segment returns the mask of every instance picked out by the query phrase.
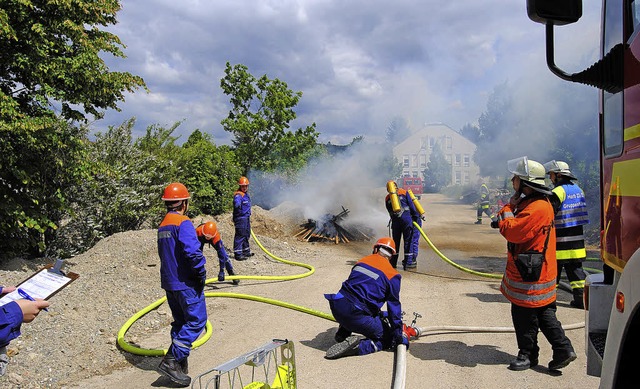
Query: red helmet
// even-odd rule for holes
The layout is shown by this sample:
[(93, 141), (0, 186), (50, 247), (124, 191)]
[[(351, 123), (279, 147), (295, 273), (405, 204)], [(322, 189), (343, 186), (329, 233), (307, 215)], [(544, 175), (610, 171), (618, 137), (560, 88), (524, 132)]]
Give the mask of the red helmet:
[(249, 181), (247, 177), (242, 176), (242, 178), (241, 176), (238, 182), (239, 185), (249, 185)]
[(216, 223), (212, 221), (208, 221), (200, 226), (197, 230), (198, 234), (203, 236), (208, 240), (212, 240), (218, 233), (217, 227)]
[(374, 250), (383, 247), (390, 249), (392, 254), (395, 255), (396, 253), (396, 249), (394, 240), (390, 237), (381, 237), (374, 245)]
[(167, 186), (164, 191), (162, 198), (163, 201), (173, 201), (186, 200), (190, 198), (190, 195), (186, 187), (183, 184), (175, 182), (177, 183), (172, 183)]

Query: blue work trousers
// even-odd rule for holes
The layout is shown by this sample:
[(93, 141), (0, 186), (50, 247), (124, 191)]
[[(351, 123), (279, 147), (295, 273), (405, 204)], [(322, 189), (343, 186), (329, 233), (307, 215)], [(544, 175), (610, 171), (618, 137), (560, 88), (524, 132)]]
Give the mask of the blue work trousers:
[(410, 212), (405, 212), (398, 218), (392, 218), (391, 228), (392, 230), (392, 238), (396, 246), (397, 254), (393, 256), (390, 262), (393, 267), (397, 267), (397, 261), (401, 239), (403, 244), (404, 259), (402, 263), (406, 264), (415, 262), (417, 254), (417, 248), (414, 253), (413, 245), (416, 238), (417, 230), (413, 225), (413, 221), (409, 213)]
[(172, 343), (169, 351), (177, 361), (181, 361), (189, 356), (192, 344), (199, 336), (205, 328), (207, 317), (205, 298), (203, 291), (197, 291), (193, 289), (187, 289), (176, 291), (166, 291), (167, 301), (173, 316), (174, 321), (171, 324), (171, 335)]
[(364, 335), (367, 339), (360, 340), (359, 347), (359, 355), (364, 355), (391, 348), (392, 344), (392, 336), (390, 326), (383, 321), (383, 317), (384, 313), (375, 316), (367, 312), (360, 304), (351, 302), (347, 298), (336, 295), (329, 302), (330, 308), (334, 317), (341, 327), (348, 331), (358, 333)]
[(235, 229), (235, 233), (233, 247), (234, 255), (237, 259), (237, 257), (247, 257), (250, 253), (249, 239), (251, 230), (250, 221), (250, 217), (245, 218), (240, 218), (234, 219)]

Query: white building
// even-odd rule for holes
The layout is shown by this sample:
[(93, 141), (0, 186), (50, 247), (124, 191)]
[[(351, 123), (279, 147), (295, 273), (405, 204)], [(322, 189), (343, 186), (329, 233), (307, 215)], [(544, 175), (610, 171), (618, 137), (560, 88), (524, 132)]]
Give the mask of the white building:
[(439, 145), (451, 167), (452, 175), (451, 185), (456, 184), (460, 185), (475, 184), (479, 178), (479, 167), (473, 162), (472, 158), (476, 148), (475, 144), (446, 125), (438, 123), (439, 124), (425, 124), (422, 128), (394, 147), (393, 154), (403, 165), (403, 176), (419, 177), (424, 179), (423, 172), (427, 167), (432, 150), (435, 145)]

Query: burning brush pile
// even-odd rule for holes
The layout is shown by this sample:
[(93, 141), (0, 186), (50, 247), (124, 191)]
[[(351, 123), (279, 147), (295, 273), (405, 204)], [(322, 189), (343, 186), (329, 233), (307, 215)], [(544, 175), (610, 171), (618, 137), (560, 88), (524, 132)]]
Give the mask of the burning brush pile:
[(365, 226), (347, 223), (343, 220), (348, 216), (349, 210), (342, 207), (342, 212), (336, 215), (330, 214), (325, 214), (320, 220), (308, 219), (306, 223), (300, 225), (301, 230), (293, 236), (303, 241), (312, 242), (324, 241), (337, 243), (348, 243), (351, 241), (367, 241), (372, 239), (373, 235), (373, 230)]

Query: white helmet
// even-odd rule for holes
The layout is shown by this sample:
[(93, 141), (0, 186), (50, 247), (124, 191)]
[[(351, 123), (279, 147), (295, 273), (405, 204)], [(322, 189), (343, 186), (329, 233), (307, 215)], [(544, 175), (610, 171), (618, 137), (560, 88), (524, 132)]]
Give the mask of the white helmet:
[(547, 174), (553, 172), (567, 177), (573, 179), (577, 179), (571, 172), (568, 164), (563, 161), (559, 161), (553, 160), (544, 164), (544, 167)]
[(536, 161), (530, 160), (526, 156), (514, 159), (508, 161), (507, 166), (509, 172), (519, 177), (520, 179), (539, 186), (546, 186), (545, 180), (546, 172), (544, 166), (540, 163)]

